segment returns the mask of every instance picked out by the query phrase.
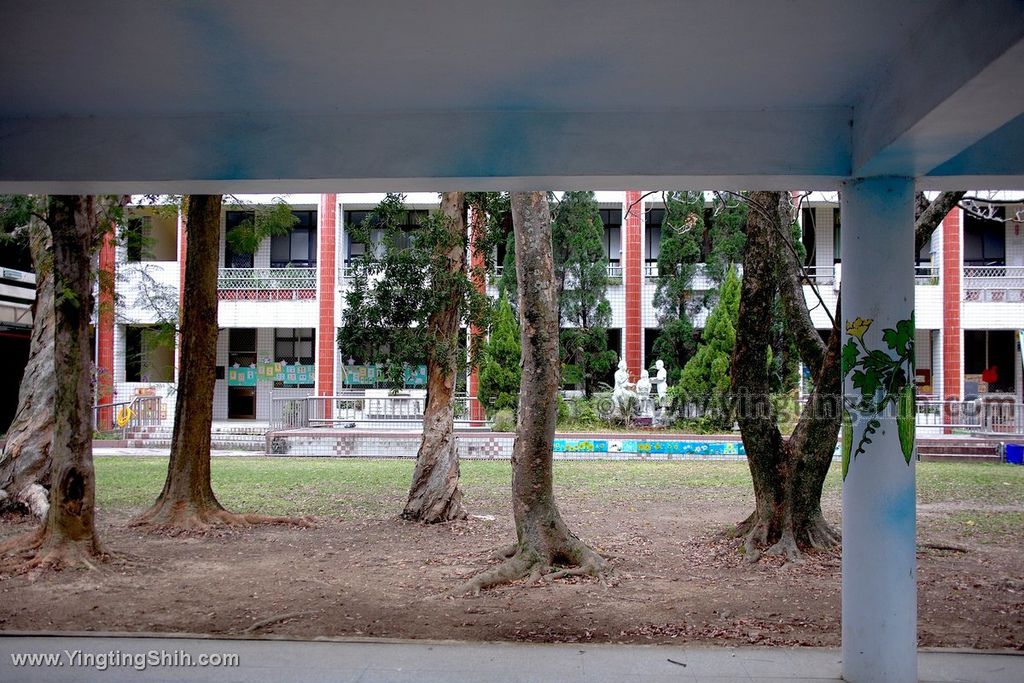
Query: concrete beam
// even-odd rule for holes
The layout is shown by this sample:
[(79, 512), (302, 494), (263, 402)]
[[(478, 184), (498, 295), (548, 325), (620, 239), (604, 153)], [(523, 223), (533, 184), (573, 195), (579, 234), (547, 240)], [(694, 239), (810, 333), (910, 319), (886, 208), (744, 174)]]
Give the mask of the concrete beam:
[(844, 108), (793, 110), (635, 113), (470, 112), (304, 115), (272, 113), (142, 117), (83, 117), (0, 119), (0, 192), (259, 192), (302, 191), (461, 190), (675, 188), (830, 187), (849, 172), (851, 110)]
[(908, 26), (908, 39), (887, 66), (879, 82), (854, 109), (853, 154), (853, 175), (861, 177), (885, 175), (923, 176), (1024, 112), (1024, 89), (1020, 88), (1021, 68), (1024, 63), (1024, 3), (1019, 0), (973, 0), (969, 2), (948, 2), (938, 8), (921, 26)]

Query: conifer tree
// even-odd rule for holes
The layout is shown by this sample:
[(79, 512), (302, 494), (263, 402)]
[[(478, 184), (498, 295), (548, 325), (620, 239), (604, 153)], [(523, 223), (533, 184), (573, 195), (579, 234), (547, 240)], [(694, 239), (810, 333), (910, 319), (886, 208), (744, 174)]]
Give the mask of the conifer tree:
[(588, 397), (593, 394), (600, 378), (613, 369), (618, 353), (607, 348), (607, 329), (611, 322), (611, 307), (606, 295), (608, 281), (607, 270), (607, 255), (603, 247), (604, 228), (593, 192), (565, 192), (553, 212), (552, 236), (556, 279), (559, 289), (559, 309), (562, 328), (560, 335), (560, 350), (564, 364), (575, 368), (576, 377)]
[(519, 327), (514, 313), (506, 296), (502, 295), (498, 302), (489, 338), (483, 350), (479, 374), (480, 378), (478, 396), (490, 416), (501, 410), (516, 410), (518, 405), (521, 377), (521, 351)]
[(740, 295), (740, 280), (733, 266), (726, 271), (725, 279), (720, 289), (718, 302), (708, 318), (704, 328), (701, 345), (694, 356), (688, 361), (681, 374), (679, 386), (681, 394), (691, 401), (703, 402), (710, 400), (716, 409), (708, 418), (710, 425), (719, 428), (728, 428), (733, 424), (729, 404), (731, 355), (735, 344)]
[(702, 192), (666, 192), (664, 196), (665, 204), (665, 217), (662, 227), (658, 265), (658, 281), (653, 301), (661, 331), (653, 346), (654, 357), (664, 361), (668, 370), (668, 381), (672, 384), (677, 383), (682, 369), (693, 353), (696, 342), (690, 316), (694, 307), (692, 281), (701, 258), (701, 246), (705, 230), (704, 221), (704, 196)]

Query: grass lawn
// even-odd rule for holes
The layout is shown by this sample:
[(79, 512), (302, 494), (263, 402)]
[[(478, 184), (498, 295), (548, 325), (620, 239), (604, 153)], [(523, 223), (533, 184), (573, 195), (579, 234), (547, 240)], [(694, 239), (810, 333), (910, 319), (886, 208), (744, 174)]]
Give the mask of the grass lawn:
[[(400, 511), (412, 475), (413, 460), (314, 459), (253, 457), (249, 458), (215, 458), (212, 463), (214, 489), (222, 503), (230, 509), (278, 514), (309, 514), (321, 516), (386, 515)], [(753, 495), (747, 463), (719, 461), (617, 462), (589, 461), (562, 461), (555, 464), (556, 491), (561, 499), (599, 499), (611, 504), (628, 504), (637, 500), (669, 501), (682, 495), (713, 497), (717, 500), (742, 500)], [(946, 502), (1009, 505), (1024, 502), (1024, 467), (995, 464), (929, 463), (917, 463), (918, 497), (921, 504)], [(149, 505), (159, 493), (166, 473), (167, 459), (144, 457), (101, 457), (96, 459), (97, 503), (101, 509), (132, 511)], [(466, 461), (461, 464), (462, 484), (470, 508), (484, 510), (507, 505), (512, 471), (507, 461)], [(825, 498), (837, 496), (840, 490), (839, 467), (832, 467), (825, 484)]]

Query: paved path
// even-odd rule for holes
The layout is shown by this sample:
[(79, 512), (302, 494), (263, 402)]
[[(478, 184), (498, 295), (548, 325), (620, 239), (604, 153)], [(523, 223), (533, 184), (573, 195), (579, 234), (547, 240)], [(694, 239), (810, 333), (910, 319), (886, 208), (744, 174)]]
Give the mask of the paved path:
[[(101, 447), (93, 446), (93, 457), (119, 456), (169, 457), (170, 447), (151, 448), (121, 448)], [(211, 449), (211, 457), (267, 457), (263, 451), (241, 450), (233, 450)]]
[[(337, 682), (341, 683), (526, 682), (550, 683), (665, 682), (838, 681), (841, 668), (838, 650), (811, 648), (722, 648), (618, 645), (563, 645), (364, 640), (350, 641), (239, 640), (203, 638), (79, 636), (4, 636), (0, 636), (0, 682), (9, 683), (24, 681), (112, 682), (161, 681), (296, 683)], [(973, 681), (993, 683), (1024, 681), (1024, 655), (975, 653), (960, 651), (930, 651), (920, 653), (920, 680), (934, 682)], [(131, 667), (131, 657), (148, 655), (183, 660), (187, 654), (194, 666), (156, 665), (138, 671)], [(59, 664), (14, 667), (12, 654), (53, 653)], [(199, 657), (213, 655), (238, 656), (238, 666), (198, 666)], [(98, 659), (89, 664), (81, 661), (86, 655), (122, 658), (120, 665), (109, 658), (106, 671), (97, 670)], [(69, 658), (77, 651), (82, 653), (77, 666)]]

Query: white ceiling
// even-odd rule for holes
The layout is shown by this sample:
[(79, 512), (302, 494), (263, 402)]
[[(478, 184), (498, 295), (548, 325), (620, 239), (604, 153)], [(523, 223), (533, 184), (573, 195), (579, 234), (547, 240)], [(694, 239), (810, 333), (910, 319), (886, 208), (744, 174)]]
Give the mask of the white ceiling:
[(204, 0), (69, 3), (5, 0), (2, 13), (8, 28), (0, 49), (0, 188), (23, 190), (348, 190), (540, 187), (727, 186), (829, 187), (846, 175), (910, 174), (937, 188), (975, 178), (1018, 187), (1024, 171), (1024, 87), (1024, 3), (1020, 0), (738, 0), (628, 0), (369, 2)]

